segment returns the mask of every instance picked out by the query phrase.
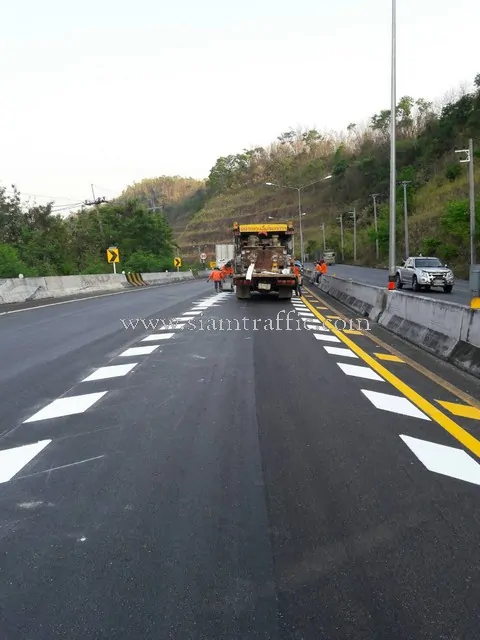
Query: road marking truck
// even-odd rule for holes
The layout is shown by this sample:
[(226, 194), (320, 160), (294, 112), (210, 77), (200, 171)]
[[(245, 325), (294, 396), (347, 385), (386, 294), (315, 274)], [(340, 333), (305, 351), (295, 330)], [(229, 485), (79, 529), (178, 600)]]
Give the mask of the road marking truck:
[(296, 286), (296, 279), (290, 268), (290, 262), (292, 258), (294, 227), (292, 222), (268, 224), (264, 223), (250, 224), (233, 223), (234, 245), (234, 271), (233, 280), (237, 299), (249, 299), (253, 293), (265, 296), (275, 293), (281, 299), (291, 299), (293, 290)]

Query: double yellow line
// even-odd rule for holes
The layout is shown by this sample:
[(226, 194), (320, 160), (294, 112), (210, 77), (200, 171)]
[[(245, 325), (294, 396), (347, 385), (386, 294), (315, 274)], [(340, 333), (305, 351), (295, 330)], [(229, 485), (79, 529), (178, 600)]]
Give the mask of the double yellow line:
[(317, 318), (336, 336), (361, 359), (375, 371), (434, 421), (436, 422), (452, 436), (471, 452), (480, 458), (480, 442), (474, 437), (414, 390), (387, 369), (362, 349), (324, 317), (307, 299), (302, 296), (304, 303)]

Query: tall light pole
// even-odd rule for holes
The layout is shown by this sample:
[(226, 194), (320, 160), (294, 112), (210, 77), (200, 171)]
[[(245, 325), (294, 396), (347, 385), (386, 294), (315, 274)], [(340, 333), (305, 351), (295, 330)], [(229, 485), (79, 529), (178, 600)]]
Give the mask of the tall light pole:
[(376, 255), (377, 261), (379, 258), (379, 249), (378, 228), (377, 209), (377, 205), (376, 198), (380, 195), (376, 193), (375, 194), (371, 194), (372, 199), (373, 197), (374, 217), (375, 241), (376, 249)]
[(463, 163), (469, 163), (469, 197), (470, 219), (470, 265), (476, 265), (476, 252), (475, 235), (476, 231), (475, 226), (475, 201), (474, 178), (474, 166), (473, 143), (473, 139), (469, 139), (469, 149), (457, 150), (454, 153), (462, 153), (466, 154), (466, 158), (459, 161)]
[(405, 244), (405, 261), (409, 258), (410, 254), (409, 245), (409, 238), (408, 217), (407, 194), (407, 185), (411, 183), (411, 181), (402, 181), (401, 183), (403, 187), (404, 212), (404, 222)]
[(325, 228), (325, 224), (323, 221), (322, 225), (323, 239), (323, 251), (326, 252), (326, 243)]
[(329, 175), (321, 179), (298, 187), (294, 187), (286, 185), (281, 185), (274, 183), (269, 182), (265, 183), (268, 186), (272, 186), (276, 187), (296, 190), (298, 194), (298, 205), (299, 227), (301, 259), (302, 265), (304, 262), (304, 245), (302, 225), (301, 197), (301, 191), (306, 188), (332, 178), (332, 175)]
[(351, 215), (354, 223), (354, 262), (358, 261), (357, 260), (357, 235), (356, 230), (357, 232), (356, 225), (356, 208), (354, 208), (354, 210), (348, 213)]
[(389, 223), (389, 266), (388, 287), (389, 291), (395, 289), (396, 251), (396, 230), (395, 226), (396, 222), (396, 0), (392, 0), (392, 24), (391, 47), (391, 105), (390, 128), (390, 200)]
[(344, 262), (344, 243), (343, 224), (343, 214), (342, 214), (336, 219), (340, 222), (341, 242), (342, 262)]

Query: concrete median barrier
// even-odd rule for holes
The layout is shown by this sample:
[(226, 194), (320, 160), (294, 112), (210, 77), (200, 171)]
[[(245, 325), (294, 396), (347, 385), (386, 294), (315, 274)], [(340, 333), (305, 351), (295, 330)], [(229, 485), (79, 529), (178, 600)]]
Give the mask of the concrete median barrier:
[(94, 294), (103, 292), (107, 293), (135, 287), (145, 287), (149, 285), (158, 285), (194, 279), (193, 272), (169, 272), (142, 274), (138, 273), (120, 274), (102, 274), (23, 278), (0, 279), (0, 304), (11, 304), (70, 297), (77, 295), (82, 296), (90, 293)]
[(450, 362), (480, 378), (480, 310), (474, 310), (458, 304), (397, 291), (389, 291), (383, 288), (356, 282), (331, 276), (322, 276), (321, 283), (314, 285), (325, 293), (395, 334), (435, 355)]

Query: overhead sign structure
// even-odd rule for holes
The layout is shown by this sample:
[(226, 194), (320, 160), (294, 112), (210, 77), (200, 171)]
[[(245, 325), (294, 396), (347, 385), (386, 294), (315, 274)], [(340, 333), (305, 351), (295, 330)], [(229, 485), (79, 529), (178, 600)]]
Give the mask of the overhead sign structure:
[(251, 224), (239, 225), (239, 231), (242, 233), (249, 232), (253, 233), (268, 232), (276, 232), (287, 231), (287, 224), (283, 223), (278, 224)]
[(207, 256), (206, 255), (205, 253), (201, 253), (200, 257), (202, 261), (205, 261)]
[(182, 259), (179, 257), (175, 257), (174, 260), (174, 265), (176, 268), (180, 268), (182, 265)]
[(107, 262), (110, 263), (116, 263), (120, 262), (119, 251), (120, 250), (116, 247), (112, 247), (114, 246), (108, 248), (106, 253), (107, 257)]

